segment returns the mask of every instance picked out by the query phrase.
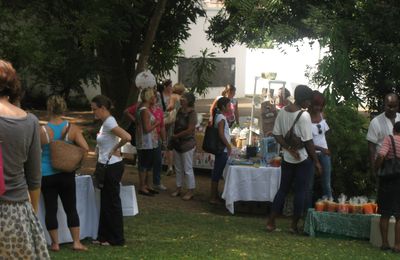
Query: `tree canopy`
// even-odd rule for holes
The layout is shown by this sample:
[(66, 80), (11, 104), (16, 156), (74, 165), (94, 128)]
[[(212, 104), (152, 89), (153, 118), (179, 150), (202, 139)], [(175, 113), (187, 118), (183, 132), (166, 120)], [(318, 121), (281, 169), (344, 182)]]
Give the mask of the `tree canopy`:
[[(17, 0), (0, 2), (0, 56), (11, 61), (16, 66), (24, 83), (36, 86), (41, 85), (49, 85), (54, 93), (62, 94), (67, 97), (71, 89), (81, 91), (82, 83), (89, 81), (99, 82), (101, 88), (101, 92), (111, 98), (114, 102), (117, 114), (121, 114), (126, 104), (129, 93), (134, 85), (135, 67), (141, 51), (151, 18), (157, 5), (157, 1), (137, 0), (130, 1), (124, 0), (89, 0), (85, 1), (75, 0), (36, 0), (28, 1)], [(148, 61), (148, 68), (160, 79), (166, 76), (173, 68), (182, 52), (179, 44), (189, 37), (189, 24), (195, 22), (198, 16), (204, 16), (205, 12), (202, 7), (200, 0), (178, 0), (167, 2), (159, 24)]]
[(243, 43), (251, 47), (262, 47), (269, 46), (274, 43), (294, 43), (305, 38), (313, 39), (319, 42), (322, 47), (326, 47), (328, 51), (318, 64), (316, 72), (311, 75), (314, 82), (319, 86), (326, 86), (331, 102), (344, 102), (356, 106), (365, 102), (371, 110), (383, 110), (382, 104), (384, 95), (390, 92), (400, 93), (399, 85), (400, 81), (400, 19), (398, 15), (400, 11), (400, 2), (393, 0), (306, 0), (302, 1), (290, 0), (225, 0), (225, 7), (212, 19), (208, 32), (208, 37), (214, 42), (226, 50), (236, 43)]

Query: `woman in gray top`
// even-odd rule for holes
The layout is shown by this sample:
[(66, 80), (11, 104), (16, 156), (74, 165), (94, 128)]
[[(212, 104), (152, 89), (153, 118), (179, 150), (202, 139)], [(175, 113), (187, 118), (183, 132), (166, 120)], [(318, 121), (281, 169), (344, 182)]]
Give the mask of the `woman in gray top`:
[(41, 171), (40, 158), (41, 154), (38, 119), (33, 115), (27, 113), (12, 103), (19, 100), (21, 91), (19, 82), (15, 70), (10, 63), (0, 59), (0, 141), (3, 163), (3, 169), (6, 189), (4, 194), (0, 195), (0, 236), (1, 240), (0, 247), (1, 256), (7, 259), (15, 259), (19, 258), (28, 259), (50, 259), (43, 231), (36, 214), (38, 210), (41, 180)]

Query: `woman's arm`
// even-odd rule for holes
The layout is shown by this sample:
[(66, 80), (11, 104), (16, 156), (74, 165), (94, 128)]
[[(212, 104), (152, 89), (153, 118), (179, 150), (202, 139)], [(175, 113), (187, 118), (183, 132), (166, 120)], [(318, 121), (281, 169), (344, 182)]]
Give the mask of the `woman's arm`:
[(131, 141), (131, 137), (129, 133), (127, 132), (122, 128), (118, 126), (114, 128), (111, 131), (113, 134), (120, 138), (120, 142), (115, 145), (112, 150), (110, 155), (111, 155), (117, 151), (118, 151), (119, 148), (126, 144), (126, 143)]
[(45, 131), (44, 128), (45, 127), (47, 126), (40, 126), (40, 142), (41, 146), (42, 146), (49, 143), (52, 138), (51, 134), (52, 134), (50, 130), (49, 132), (46, 128), (47, 132), (47, 136)]
[(168, 103), (167, 108), (166, 110), (168, 111), (172, 111), (175, 107), (175, 104), (179, 98), (180, 97), (176, 94), (171, 94), (169, 101), (169, 105)]
[(225, 136), (224, 130), (225, 126), (225, 120), (220, 120), (218, 123), (218, 133), (220, 138), (224, 144), (227, 148), (228, 151), (228, 155), (230, 155), (232, 150), (231, 145), (227, 140)]
[(40, 129), (37, 118), (34, 123), (33, 132), (33, 137), (28, 153), (27, 160), (24, 164), (24, 172), (31, 202), (34, 210), (37, 212), (39, 201), (40, 189), (42, 176), (41, 171), (41, 157), (40, 134)]
[(218, 99), (217, 97), (213, 102), (210, 108), (210, 117), (209, 119), (212, 123), (214, 115), (214, 110), (216, 106)]
[(129, 112), (129, 108), (128, 108), (124, 110), (124, 114), (131, 120), (134, 122), (135, 122), (135, 117)]
[(71, 135), (68, 137), (71, 137), (71, 141), (72, 141), (80, 147), (85, 150), (86, 154), (89, 150), (89, 146), (82, 133), (82, 131), (80, 127), (76, 125), (72, 124), (71, 123), (71, 128), (70, 132), (72, 132), (72, 137)]
[(37, 189), (29, 190), (29, 195), (30, 201), (32, 205), (33, 209), (36, 214), (38, 213), (39, 204), (40, 194), (40, 188), (35, 188)]
[(152, 125), (150, 121), (150, 111), (149, 113), (148, 109), (144, 109), (146, 110), (142, 110), (140, 114), (142, 119), (144, 132), (147, 134), (148, 133), (155, 129), (155, 128), (161, 123), (157, 121)]
[(238, 104), (238, 100), (235, 104), (235, 112), (234, 110), (236, 124), (240, 125), (239, 124), (239, 117)]
[(310, 156), (314, 163), (317, 170), (317, 174), (320, 175), (322, 174), (322, 168), (317, 156), (315, 150), (314, 144), (312, 139), (304, 142), (304, 144), (309, 156)]

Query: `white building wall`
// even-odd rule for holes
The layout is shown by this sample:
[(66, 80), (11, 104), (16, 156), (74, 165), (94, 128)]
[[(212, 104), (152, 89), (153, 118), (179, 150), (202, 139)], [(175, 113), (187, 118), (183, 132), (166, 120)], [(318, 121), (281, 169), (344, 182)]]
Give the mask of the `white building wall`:
[[(254, 80), (256, 76), (261, 76), (261, 73), (266, 72), (273, 72), (278, 73), (275, 80), (286, 81), (286, 87), (292, 92), (297, 84), (304, 84), (311, 86), (311, 83), (305, 75), (308, 66), (313, 67), (316, 65), (320, 57), (320, 48), (318, 43), (316, 43), (311, 47), (308, 40), (306, 38), (303, 43), (296, 43), (300, 45), (298, 47), (283, 45), (273, 49), (248, 49), (246, 58), (247, 64), (246, 85), (245, 94), (252, 94), (254, 90)], [(256, 92), (260, 94), (263, 87), (267, 87), (269, 81), (259, 81)]]
[[(184, 51), (184, 57), (189, 58), (196, 56), (200, 56), (200, 50), (204, 50), (206, 48), (211, 52), (215, 52), (217, 58), (235, 58), (235, 85), (237, 89), (236, 94), (237, 97), (242, 97), (245, 95), (246, 83), (246, 55), (247, 51), (245, 46), (238, 45), (231, 48), (225, 53), (220, 48), (213, 45), (212, 42), (207, 40), (206, 29), (208, 28), (209, 24), (208, 20), (217, 14), (219, 9), (212, 8), (207, 10), (207, 18), (203, 17), (199, 17), (196, 22), (197, 23), (190, 26), (190, 33), (191, 35), (181, 46)], [(220, 94), (224, 86), (216, 87), (210, 88), (208, 93), (204, 98), (214, 98)], [(172, 82), (178, 82), (178, 66), (176, 66), (170, 75)]]
[[(207, 40), (206, 31), (209, 25), (209, 20), (218, 13), (218, 8), (209, 8), (207, 11), (207, 18), (200, 17), (195, 24), (190, 25), (190, 33), (191, 35), (187, 41), (183, 42), (181, 46), (184, 51), (185, 58), (200, 56), (200, 50), (208, 49), (212, 52), (216, 52), (216, 57), (235, 57), (236, 66), (235, 73), (235, 84), (237, 88), (236, 97), (242, 97), (253, 94), (254, 88), (255, 77), (260, 75), (264, 72), (277, 72), (276, 80), (287, 81), (286, 86), (291, 92), (297, 84), (304, 84), (311, 85), (305, 74), (308, 66), (314, 67), (320, 58), (320, 49), (317, 42), (311, 47), (306, 39), (303, 44), (297, 44), (296, 48), (295, 46), (282, 45), (273, 49), (248, 49), (242, 45), (236, 45), (229, 49), (225, 54), (219, 46), (214, 46), (211, 41)], [(210, 88), (208, 93), (204, 98), (213, 98), (219, 95), (222, 90), (221, 86), (214, 88)], [(175, 72), (171, 72), (170, 77), (173, 82), (178, 82), (178, 66), (175, 66)], [(259, 81), (257, 85), (257, 93), (261, 93), (261, 89), (267, 85), (269, 81)]]

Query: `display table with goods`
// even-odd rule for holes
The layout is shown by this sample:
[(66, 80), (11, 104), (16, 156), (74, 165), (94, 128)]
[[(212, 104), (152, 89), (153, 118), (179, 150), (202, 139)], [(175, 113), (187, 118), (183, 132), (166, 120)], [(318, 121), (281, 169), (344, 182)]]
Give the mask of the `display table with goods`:
[(355, 204), (345, 203), (338, 203), (331, 201), (318, 201), (315, 206), (315, 209), (310, 209), (308, 210), (305, 222), (304, 231), (311, 236), (316, 236), (319, 234), (327, 234), (345, 236), (362, 239), (369, 239), (371, 230), (371, 220), (377, 216), (376, 211), (376, 203), (359, 203)]
[[(84, 175), (80, 176), (76, 176), (76, 206), (80, 221), (80, 240), (88, 237), (96, 239), (97, 237), (99, 218), (99, 212), (100, 208), (99, 205), (100, 197), (99, 190), (95, 189), (94, 188), (92, 179), (90, 175)], [(132, 216), (137, 214), (138, 210), (134, 186), (121, 186), (121, 190), (120, 194), (124, 216)], [(58, 210), (57, 214), (58, 226), (58, 233), (59, 243), (68, 243), (73, 241), (68, 228), (66, 216), (60, 199), (58, 199)], [(41, 195), (39, 207), (38, 217), (45, 232), (45, 237), (48, 244), (51, 245), (51, 239), (45, 227), (45, 211), (43, 198)]]
[(256, 167), (249, 165), (227, 165), (224, 170), (224, 174), (223, 174), (225, 182), (222, 197), (225, 201), (226, 207), (230, 213), (234, 214), (234, 203), (238, 201), (259, 201), (264, 202), (268, 201), (272, 202), (279, 188), (280, 183), (281, 169), (280, 167)]

